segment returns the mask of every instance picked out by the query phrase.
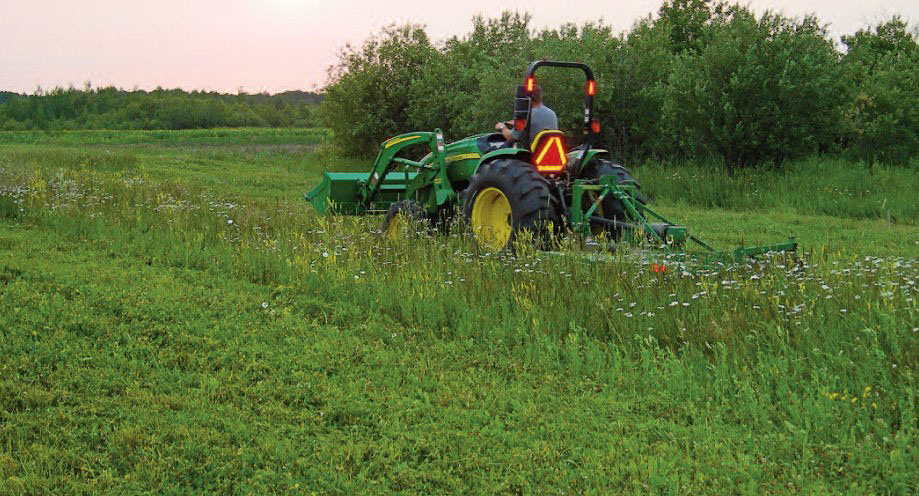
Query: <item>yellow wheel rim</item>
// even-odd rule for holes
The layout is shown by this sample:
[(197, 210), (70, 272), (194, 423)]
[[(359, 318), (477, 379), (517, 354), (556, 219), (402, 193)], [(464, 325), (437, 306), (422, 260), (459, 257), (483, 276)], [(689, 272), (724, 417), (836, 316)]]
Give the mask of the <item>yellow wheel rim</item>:
[(390, 221), (386, 229), (385, 234), (388, 240), (395, 241), (405, 238), (405, 231), (408, 225), (405, 215), (401, 213), (396, 213)]
[(512, 230), (512, 211), (509, 201), (502, 191), (494, 187), (490, 187), (483, 190), (477, 195), (473, 204), (471, 215), (471, 220), (474, 234), (480, 246), (495, 250), (503, 249), (508, 243)]

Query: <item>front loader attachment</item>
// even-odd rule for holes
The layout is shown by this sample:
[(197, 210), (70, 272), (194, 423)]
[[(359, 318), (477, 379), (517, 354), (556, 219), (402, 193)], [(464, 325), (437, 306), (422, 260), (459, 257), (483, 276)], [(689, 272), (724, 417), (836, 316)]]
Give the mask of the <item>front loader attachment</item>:
[[(445, 159), (445, 147), (442, 131), (438, 129), (433, 132), (416, 132), (403, 134), (384, 141), (369, 173), (325, 172), (318, 187), (303, 195), (320, 214), (350, 214), (355, 215), (385, 213), (392, 204), (409, 197), (417, 199), (419, 190), (433, 189), (437, 207), (456, 195), (450, 186)], [(410, 159), (399, 156), (401, 151), (418, 145), (427, 146), (430, 153), (420, 161)]]
[(414, 172), (391, 172), (386, 174), (371, 202), (367, 204), (363, 200), (362, 192), (367, 188), (372, 175), (368, 173), (325, 172), (318, 186), (304, 195), (319, 214), (338, 214), (359, 215), (367, 213), (385, 212), (391, 204), (399, 201), (405, 198), (408, 183), (418, 174)]

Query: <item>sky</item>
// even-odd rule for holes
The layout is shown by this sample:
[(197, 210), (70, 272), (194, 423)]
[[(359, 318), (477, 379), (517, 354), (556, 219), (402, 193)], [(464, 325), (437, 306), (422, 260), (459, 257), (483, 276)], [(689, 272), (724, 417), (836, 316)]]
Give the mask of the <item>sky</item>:
[[(469, 32), (473, 15), (498, 16), (504, 9), (531, 12), (534, 28), (557, 27), (563, 23), (602, 20), (618, 31), (626, 31), (638, 19), (656, 11), (662, 0), (542, 0), (538, 1), (468, 0), (441, 2), (426, 0), (71, 0), (0, 0), (0, 90), (27, 92), (59, 86), (118, 86), (126, 89), (179, 88), (231, 92), (271, 92), (318, 89), (324, 84), (327, 66), (335, 62), (340, 49), (348, 43), (357, 45), (389, 24), (410, 22), (425, 25), (429, 36), (436, 41)], [(900, 13), (913, 25), (919, 24), (919, 0), (749, 0), (742, 3), (759, 12), (769, 9), (798, 17), (812, 12), (828, 24), (835, 38)]]

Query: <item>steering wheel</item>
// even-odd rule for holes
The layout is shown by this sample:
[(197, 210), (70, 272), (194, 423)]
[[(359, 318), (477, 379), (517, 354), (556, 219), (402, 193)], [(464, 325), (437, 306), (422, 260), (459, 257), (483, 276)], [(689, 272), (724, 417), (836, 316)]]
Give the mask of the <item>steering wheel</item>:
[(493, 133), (487, 136), (487, 142), (490, 148), (496, 148), (505, 144), (506, 140), (503, 134), (499, 133)]
[[(496, 149), (501, 147), (507, 144), (507, 140), (501, 132), (495, 132), (488, 135), (486, 139), (489, 149)], [(512, 120), (503, 122), (507, 129), (512, 130), (514, 129)]]

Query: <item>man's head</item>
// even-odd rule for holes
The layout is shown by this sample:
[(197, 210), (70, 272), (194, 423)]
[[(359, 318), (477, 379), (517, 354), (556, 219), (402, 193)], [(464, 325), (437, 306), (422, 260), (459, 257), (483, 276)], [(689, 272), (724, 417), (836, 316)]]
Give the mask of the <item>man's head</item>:
[(542, 104), (542, 92), (540, 84), (534, 84), (532, 93), (531, 98), (532, 103), (537, 104)]

